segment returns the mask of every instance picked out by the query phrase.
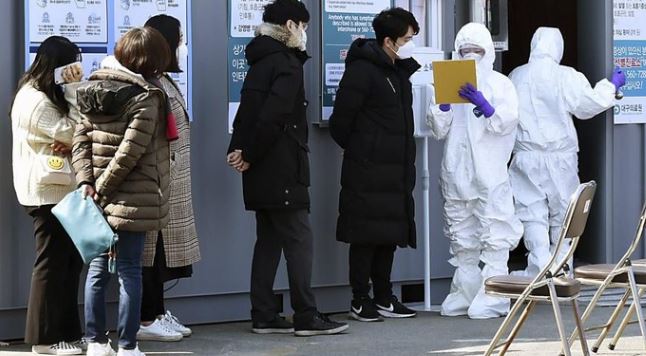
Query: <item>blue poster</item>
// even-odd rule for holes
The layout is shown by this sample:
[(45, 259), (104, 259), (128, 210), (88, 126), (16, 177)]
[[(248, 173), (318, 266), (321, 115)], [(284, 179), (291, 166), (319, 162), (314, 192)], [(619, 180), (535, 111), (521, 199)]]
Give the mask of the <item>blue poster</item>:
[(374, 38), (374, 33), (372, 26), (372, 22), (376, 14), (393, 6), (393, 0), (366, 0), (362, 1), (346, 0), (322, 0), (322, 70), (322, 120), (328, 120), (331, 115), (337, 90), (345, 69), (345, 59), (351, 43), (358, 38)]
[(623, 68), (627, 78), (627, 83), (622, 89), (625, 98), (617, 102), (614, 111), (614, 120), (616, 124), (646, 123), (646, 2), (630, 0), (613, 0), (614, 32), (613, 56), (615, 65)]
[(256, 28), (262, 23), (262, 16), (266, 5), (272, 2), (272, 0), (228, 0), (228, 27), (229, 27), (227, 52), (228, 62), (228, 96), (229, 100), (228, 115), (228, 129), (230, 134), (232, 131), (232, 125), (240, 103), (240, 92), (249, 67), (246, 62), (245, 53), (246, 46), (255, 35)]

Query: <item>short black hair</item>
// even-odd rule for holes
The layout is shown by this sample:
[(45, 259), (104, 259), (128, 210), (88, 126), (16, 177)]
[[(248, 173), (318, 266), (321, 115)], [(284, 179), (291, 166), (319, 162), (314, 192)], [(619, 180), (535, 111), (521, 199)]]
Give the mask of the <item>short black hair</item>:
[(390, 38), (394, 40), (403, 37), (407, 34), (409, 27), (412, 27), (415, 35), (419, 33), (420, 29), (419, 24), (412, 13), (404, 9), (398, 7), (385, 10), (378, 14), (374, 19), (372, 24), (379, 45), (383, 45), (385, 38)]
[(310, 20), (310, 15), (304, 4), (298, 0), (275, 0), (274, 2), (265, 6), (263, 17), (263, 22), (281, 25), (285, 25), (289, 19), (297, 23), (308, 23)]

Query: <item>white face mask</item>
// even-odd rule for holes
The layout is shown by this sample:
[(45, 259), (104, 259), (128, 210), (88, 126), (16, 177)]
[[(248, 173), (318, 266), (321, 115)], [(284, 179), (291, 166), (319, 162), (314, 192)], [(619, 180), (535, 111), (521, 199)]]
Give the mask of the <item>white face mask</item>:
[(301, 40), (299, 49), (302, 51), (304, 51), (306, 50), (307, 40), (308, 40), (306, 31), (303, 29), (301, 29)]
[(182, 42), (177, 48), (176, 53), (178, 64), (180, 67), (180, 69), (185, 70), (185, 68), (182, 68), (182, 64), (184, 60), (188, 57), (188, 48), (185, 43)]
[(412, 58), (414, 51), (416, 47), (415, 43), (413, 41), (409, 41), (404, 45), (399, 47), (399, 50), (395, 52), (393, 49), (393, 51), (397, 56), (400, 59), (407, 59)]
[(482, 60), (483, 56), (479, 54), (475, 53), (471, 52), (473, 53), (468, 53), (462, 57), (464, 58), (462, 59), (471, 60), (475, 60), (477, 64), (478, 63)]

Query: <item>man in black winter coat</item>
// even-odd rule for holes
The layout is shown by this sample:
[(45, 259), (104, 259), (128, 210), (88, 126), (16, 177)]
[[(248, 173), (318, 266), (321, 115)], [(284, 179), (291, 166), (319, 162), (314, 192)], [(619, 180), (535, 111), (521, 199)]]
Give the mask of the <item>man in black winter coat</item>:
[[(390, 278), (396, 247), (416, 247), (413, 192), (416, 175), (414, 163), (416, 151), (413, 133), (412, 88), (409, 77), (421, 67), (412, 57), (414, 47), (413, 36), (419, 32), (419, 26), (412, 13), (400, 8), (394, 8), (378, 14), (373, 22), (377, 40), (358, 39), (352, 45), (346, 59), (346, 67), (336, 98), (333, 113), (330, 119), (330, 131), (333, 138), (344, 151), (337, 232), (337, 240), (350, 244), (350, 282), (353, 293), (350, 316), (360, 321), (379, 321), (382, 316), (399, 318), (415, 316), (415, 312), (401, 304), (393, 294)], [(370, 280), (372, 280), (374, 299), (370, 298)]]
[[(246, 47), (246, 57), (250, 67), (241, 92), (241, 102), (233, 125), (234, 130), (227, 156), (228, 163), (243, 175), (243, 192), (246, 209), (256, 211), (257, 237), (252, 264), (251, 293), (253, 333), (294, 333), (298, 336), (306, 336), (339, 333), (348, 328), (347, 324), (334, 322), (318, 312), (311, 286), (313, 243), (309, 220), (309, 171), (307, 137), (306, 101), (303, 80), (303, 65), (309, 57), (306, 53), (306, 31), (309, 13), (299, 0), (277, 0), (265, 7), (262, 25), (256, 30), (256, 36)], [(291, 301), (295, 313), (293, 325), (278, 315), (281, 307), (272, 292), (275, 276), (282, 252), (286, 255)]]

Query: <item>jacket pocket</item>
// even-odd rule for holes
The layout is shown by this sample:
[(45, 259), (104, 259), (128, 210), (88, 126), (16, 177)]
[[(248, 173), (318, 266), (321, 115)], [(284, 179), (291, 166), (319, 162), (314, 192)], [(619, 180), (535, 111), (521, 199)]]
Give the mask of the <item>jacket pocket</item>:
[(309, 159), (308, 154), (309, 150), (307, 147), (299, 146), (298, 155), (298, 170), (297, 179), (299, 183), (304, 185), (308, 188), (310, 185), (310, 172)]

